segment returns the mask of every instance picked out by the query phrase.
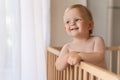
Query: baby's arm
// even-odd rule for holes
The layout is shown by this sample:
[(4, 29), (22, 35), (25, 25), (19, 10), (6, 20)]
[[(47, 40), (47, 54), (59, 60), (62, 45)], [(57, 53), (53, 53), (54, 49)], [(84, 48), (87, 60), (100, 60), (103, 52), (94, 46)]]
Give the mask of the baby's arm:
[(103, 62), (103, 61), (105, 57), (105, 47), (104, 40), (100, 37), (96, 37), (93, 49), (93, 52), (80, 52), (80, 54), (79, 54), (82, 60), (88, 62), (96, 64), (98, 64), (102, 62)]
[(64, 45), (61, 51), (59, 56), (56, 61), (55, 65), (57, 70), (64, 70), (68, 65), (67, 61), (69, 56), (68, 45), (66, 45), (68, 44)]

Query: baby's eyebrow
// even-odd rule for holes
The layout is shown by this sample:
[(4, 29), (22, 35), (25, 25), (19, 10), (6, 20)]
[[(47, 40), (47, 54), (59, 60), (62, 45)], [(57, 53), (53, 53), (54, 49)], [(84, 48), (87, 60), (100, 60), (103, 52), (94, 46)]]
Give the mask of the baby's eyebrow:
[(75, 16), (71, 18), (64, 18), (64, 21), (68, 21), (78, 19), (82, 19), (82, 17), (77, 17)]
[(70, 19), (64, 19), (64, 22), (72, 20)]

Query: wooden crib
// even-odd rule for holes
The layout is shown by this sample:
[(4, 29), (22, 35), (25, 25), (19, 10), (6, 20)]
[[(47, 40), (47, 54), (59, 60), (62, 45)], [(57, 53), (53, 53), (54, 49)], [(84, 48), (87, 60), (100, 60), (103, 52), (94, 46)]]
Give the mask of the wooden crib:
[[(47, 80), (120, 80), (120, 48), (118, 47), (107, 47), (106, 50), (108, 55), (109, 53), (110, 58), (109, 56), (110, 61), (109, 59), (110, 66), (109, 64), (109, 70), (106, 70), (94, 65), (90, 64), (91, 63), (81, 62), (80, 65), (70, 66), (68, 66), (65, 70), (61, 71), (57, 71), (55, 67), (55, 63), (56, 59), (59, 55), (60, 49), (62, 48), (49, 47), (47, 50)], [(112, 56), (114, 53), (118, 55), (117, 60), (117, 72), (115, 73), (112, 72), (113, 66), (112, 68), (113, 60), (112, 62), (113, 58)], [(117, 51), (116, 53), (113, 51)]]

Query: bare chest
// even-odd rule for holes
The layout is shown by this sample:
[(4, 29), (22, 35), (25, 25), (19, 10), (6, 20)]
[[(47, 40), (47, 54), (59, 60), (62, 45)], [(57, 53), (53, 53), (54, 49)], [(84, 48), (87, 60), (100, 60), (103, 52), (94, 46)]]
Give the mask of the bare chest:
[(71, 44), (68, 49), (69, 49), (70, 53), (71, 51), (82, 52), (90, 52), (94, 51), (94, 42), (89, 42), (91, 43), (87, 42), (89, 43), (85, 43), (75, 44)]

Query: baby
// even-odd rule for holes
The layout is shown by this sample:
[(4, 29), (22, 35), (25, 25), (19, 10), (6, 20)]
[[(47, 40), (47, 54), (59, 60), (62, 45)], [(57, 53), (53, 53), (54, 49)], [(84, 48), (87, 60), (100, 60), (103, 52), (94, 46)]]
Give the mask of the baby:
[(56, 64), (56, 69), (59, 70), (63, 70), (69, 65), (75, 65), (82, 61), (88, 62), (94, 64), (103, 68), (106, 68), (105, 59), (105, 46), (103, 38), (99, 36), (94, 36), (92, 35), (92, 31), (94, 26), (94, 22), (91, 14), (89, 10), (84, 6), (80, 4), (77, 4), (73, 5), (67, 8), (64, 13), (64, 25), (65, 25), (64, 27), (66, 31), (67, 34), (72, 37), (73, 40), (64, 45), (61, 51), (59, 56), (56, 61), (55, 66)]

